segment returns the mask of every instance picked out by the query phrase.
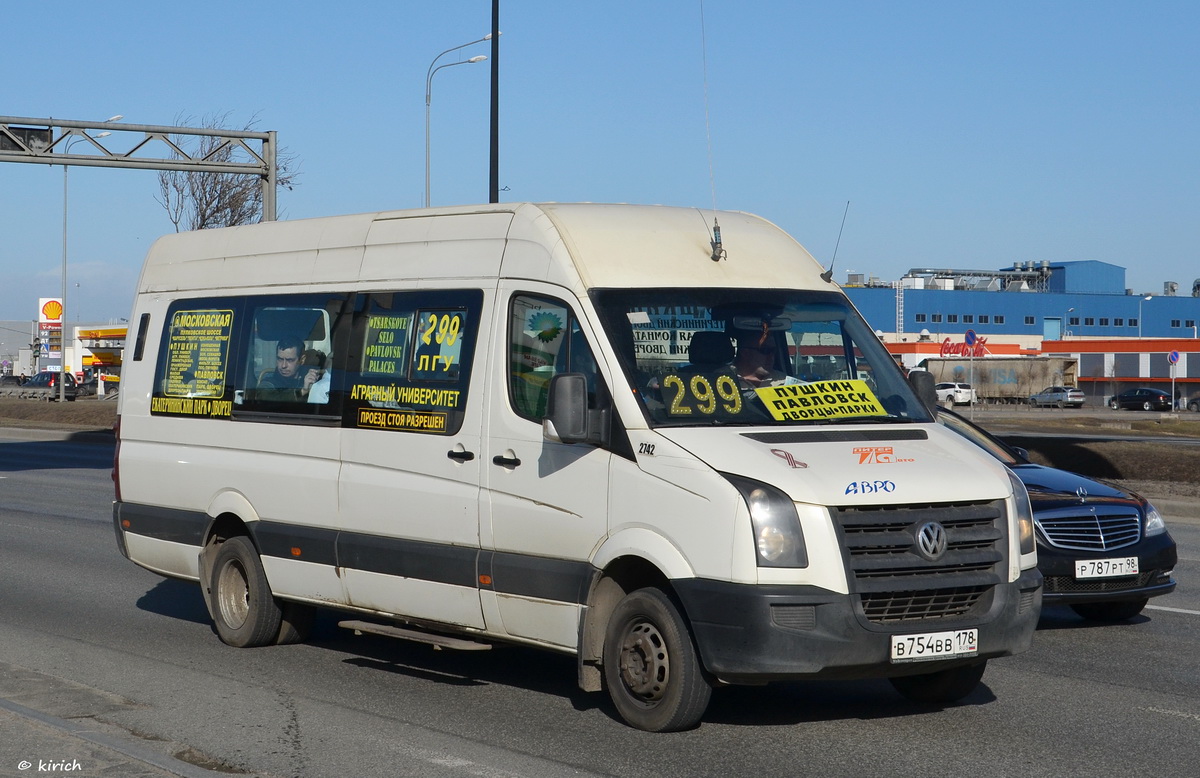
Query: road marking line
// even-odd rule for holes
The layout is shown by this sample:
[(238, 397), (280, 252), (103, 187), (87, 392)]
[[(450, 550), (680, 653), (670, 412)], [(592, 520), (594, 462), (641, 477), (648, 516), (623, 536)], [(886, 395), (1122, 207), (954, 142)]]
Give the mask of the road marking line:
[(1154, 707), (1140, 707), (1139, 710), (1157, 713), (1195, 720), (1200, 720), (1200, 715), (1195, 714), (1183, 711), (1179, 711)]
[(1195, 615), (1200, 616), (1200, 611), (1191, 610), (1167, 607), (1161, 606), (1147, 605), (1146, 609), (1165, 611), (1190, 615)]

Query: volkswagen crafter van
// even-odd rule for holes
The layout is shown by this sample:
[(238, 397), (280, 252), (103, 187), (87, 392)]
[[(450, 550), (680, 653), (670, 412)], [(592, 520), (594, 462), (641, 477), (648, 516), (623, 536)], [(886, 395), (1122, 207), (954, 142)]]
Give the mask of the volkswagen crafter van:
[(700, 722), (714, 686), (794, 679), (888, 677), (901, 694), (922, 701), (953, 702), (974, 690), (989, 659), (1021, 652), (1030, 645), (1042, 599), (1026, 488), (989, 455), (939, 425), (867, 324), (804, 248), (775, 226), (749, 214), (664, 207), (581, 204), (505, 204), (334, 217), (168, 235), (152, 246), (140, 278), (121, 390), (114, 518), (120, 552), (148, 570), (199, 583), (221, 641), (244, 648), (301, 640), (316, 607), (346, 611), (348, 628), (468, 650), (507, 641), (575, 655), (582, 689), (607, 689), (619, 714), (634, 727), (655, 731), (689, 728)]

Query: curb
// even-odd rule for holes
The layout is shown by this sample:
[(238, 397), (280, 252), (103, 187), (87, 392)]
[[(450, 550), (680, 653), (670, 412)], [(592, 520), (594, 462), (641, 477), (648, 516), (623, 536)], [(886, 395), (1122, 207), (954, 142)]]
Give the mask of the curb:
[(115, 445), (115, 434), (109, 430), (81, 430), (63, 429), (59, 430), (30, 427), (14, 427), (0, 426), (0, 435), (9, 440), (43, 441), (49, 442), (60, 441), (68, 441), (100, 445)]

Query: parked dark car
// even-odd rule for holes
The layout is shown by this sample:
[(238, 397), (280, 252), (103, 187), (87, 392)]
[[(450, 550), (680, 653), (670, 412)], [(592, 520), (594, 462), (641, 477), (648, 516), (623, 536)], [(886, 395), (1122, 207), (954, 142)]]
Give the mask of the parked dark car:
[(7, 375), (0, 375), (0, 387), (14, 387), (22, 385), (22, 382), (19, 376), (5, 374)]
[(88, 397), (95, 396), (97, 393), (98, 380), (96, 376), (92, 376), (77, 384), (77, 396)]
[(955, 413), (939, 408), (938, 421), (977, 444), (1008, 466), (1027, 488), (1033, 508), (1039, 568), (1044, 578), (1043, 605), (1067, 605), (1084, 619), (1109, 622), (1129, 620), (1141, 612), (1150, 598), (1172, 592), (1177, 585), (1172, 576), (1178, 551), (1161, 515), (1147, 500), (1116, 485), (1061, 470), (1031, 463), (1023, 450), (1011, 447)]
[[(20, 387), (22, 396), (32, 397), (39, 396), (49, 400), (56, 400), (60, 397), (59, 380), (60, 373), (55, 372), (41, 372), (33, 376), (30, 380)], [(65, 389), (63, 391), (66, 400), (73, 401), (77, 398), (76, 382), (73, 375), (67, 372)]]
[(1160, 410), (1167, 411), (1171, 410), (1173, 404), (1171, 395), (1167, 392), (1161, 390), (1146, 388), (1137, 388), (1124, 391), (1110, 398), (1108, 406), (1112, 409), (1123, 409)]

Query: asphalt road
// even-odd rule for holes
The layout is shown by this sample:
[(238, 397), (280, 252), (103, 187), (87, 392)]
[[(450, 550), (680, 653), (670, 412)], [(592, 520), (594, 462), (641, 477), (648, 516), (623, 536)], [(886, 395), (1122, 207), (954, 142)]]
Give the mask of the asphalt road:
[(216, 775), (208, 770), (265, 776), (574, 776), (912, 775), (1065, 776), (1192, 774), (1200, 760), (1200, 590), (1188, 584), (1200, 577), (1200, 519), (1182, 502), (1170, 527), (1180, 545), (1179, 591), (1155, 601), (1134, 624), (1090, 626), (1065, 608), (1045, 611), (1031, 652), (990, 663), (983, 686), (958, 706), (931, 709), (906, 702), (883, 681), (812, 683), (718, 690), (702, 726), (690, 732), (657, 736), (621, 725), (605, 696), (577, 691), (572, 658), (510, 646), (467, 655), (373, 637), (355, 637), (324, 618), (309, 644), (248, 650), (225, 647), (213, 634), (197, 587), (160, 578), (125, 561), (116, 551), (110, 519), (110, 445), (6, 439), (0, 430), (0, 776), (61, 775)]

